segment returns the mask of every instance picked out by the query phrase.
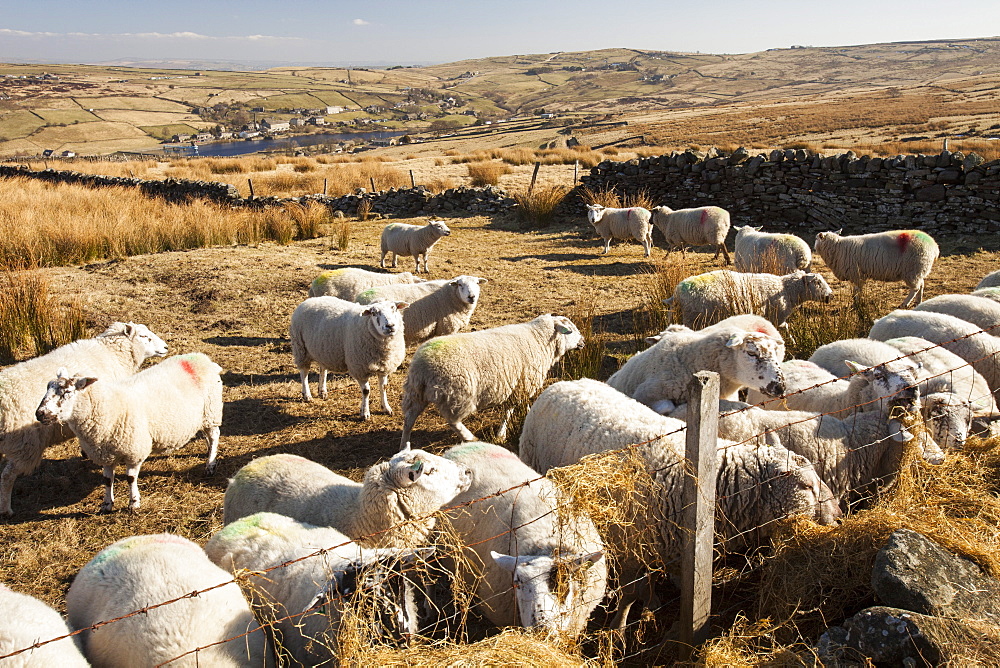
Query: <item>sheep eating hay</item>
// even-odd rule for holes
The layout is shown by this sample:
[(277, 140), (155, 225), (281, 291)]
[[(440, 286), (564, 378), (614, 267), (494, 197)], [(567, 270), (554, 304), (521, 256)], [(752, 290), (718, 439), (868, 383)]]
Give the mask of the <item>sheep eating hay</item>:
[(716, 250), (714, 259), (718, 259), (719, 253), (723, 253), (726, 265), (732, 263), (724, 242), (730, 229), (730, 214), (727, 210), (714, 206), (674, 210), (666, 206), (652, 208), (652, 224), (660, 230), (664, 237), (667, 245), (667, 256), (672, 249), (680, 248), (686, 254), (686, 246), (712, 245)]
[(415, 260), (415, 272), (420, 274), (420, 260), (423, 256), (424, 273), (429, 273), (428, 264), (428, 257), (431, 249), (440, 238), (451, 234), (450, 230), (443, 220), (429, 220), (425, 226), (412, 225), (403, 223), (393, 223), (386, 225), (381, 234), (381, 246), (380, 267), (384, 268), (387, 254), (393, 253), (392, 267), (396, 267), (399, 256), (413, 256)]
[(397, 274), (373, 272), (353, 267), (346, 267), (322, 272), (313, 280), (309, 288), (308, 297), (331, 296), (348, 301), (354, 301), (357, 295), (364, 291), (377, 286), (400, 284), (411, 284), (423, 281), (409, 272), (402, 272)]
[(652, 243), (650, 218), (651, 212), (641, 207), (619, 208), (610, 208), (595, 204), (588, 204), (587, 209), (588, 220), (604, 241), (603, 255), (609, 253), (611, 239), (636, 239), (644, 248), (646, 258), (651, 256)]

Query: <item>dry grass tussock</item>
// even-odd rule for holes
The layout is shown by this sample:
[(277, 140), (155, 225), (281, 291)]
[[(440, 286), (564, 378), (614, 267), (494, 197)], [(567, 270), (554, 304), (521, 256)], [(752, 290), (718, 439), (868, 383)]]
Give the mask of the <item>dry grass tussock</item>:
[(48, 281), (35, 267), (8, 266), (0, 269), (0, 363), (6, 364), (43, 354), (57, 347), (86, 336), (87, 326), (82, 303), (79, 299), (60, 300), (53, 294)]
[(640, 207), (649, 209), (657, 205), (647, 191), (643, 190), (629, 194), (621, 194), (612, 187), (596, 190), (584, 186), (579, 189), (579, 195), (585, 204), (595, 204), (612, 208)]
[(472, 162), (467, 165), (468, 175), (473, 186), (478, 187), (489, 185), (498, 185), (500, 177), (512, 173), (511, 167), (506, 163), (494, 161), (488, 161), (486, 162)]
[(563, 185), (537, 187), (530, 191), (525, 190), (514, 193), (513, 198), (517, 205), (517, 217), (527, 228), (541, 228), (546, 227), (552, 223), (558, 206), (563, 202), (570, 189)]

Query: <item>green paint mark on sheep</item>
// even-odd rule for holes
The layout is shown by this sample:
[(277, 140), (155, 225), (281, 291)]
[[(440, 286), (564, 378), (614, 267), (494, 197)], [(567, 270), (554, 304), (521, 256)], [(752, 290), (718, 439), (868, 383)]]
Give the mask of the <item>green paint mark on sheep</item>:
[(678, 288), (682, 294), (689, 294), (700, 288), (710, 284), (715, 281), (716, 277), (710, 273), (706, 273), (687, 278), (677, 285)]
[(377, 297), (377, 290), (374, 288), (370, 288), (358, 294), (357, 299), (359, 303), (368, 303)]
[(424, 343), (418, 350), (421, 355), (428, 356), (433, 356), (445, 349), (451, 347), (448, 340), (443, 338), (437, 338)]

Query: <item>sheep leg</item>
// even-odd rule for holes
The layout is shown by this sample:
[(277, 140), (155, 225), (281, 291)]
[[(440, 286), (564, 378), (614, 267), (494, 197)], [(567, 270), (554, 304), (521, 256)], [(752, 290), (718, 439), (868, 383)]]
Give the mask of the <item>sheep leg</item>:
[(398, 253), (394, 252), (392, 254), (393, 257), (391, 266), (394, 268), (397, 267), (398, 255)]
[(387, 398), (388, 373), (379, 377), (381, 396), (382, 408), (387, 414), (392, 415), (392, 410)]
[(8, 457), (6, 463), (0, 476), (0, 514), (9, 515), (13, 515), (11, 504), (12, 491), (15, 480), (24, 472), (17, 466), (13, 460)]
[(400, 445), (401, 450), (407, 447), (409, 443), (412, 428), (417, 418), (426, 407), (427, 403), (418, 401), (409, 396), (405, 396), (403, 405), (404, 409), (404, 422)]
[[(724, 256), (725, 264), (728, 265), (732, 264), (732, 260), (724, 243), (719, 245), (719, 249), (720, 249)], [(717, 249), (716, 258), (718, 257), (718, 251)]]
[(104, 499), (100, 509), (101, 512), (109, 512), (113, 509), (114, 503), (114, 466), (103, 466), (103, 475), (105, 482), (105, 490)]
[(214, 474), (216, 467), (216, 461), (218, 450), (218, 445), (220, 433), (220, 426), (214, 426), (204, 431), (205, 436), (208, 443), (208, 454), (206, 466), (206, 474), (210, 475)]
[(304, 401), (311, 401), (312, 397), (309, 386), (308, 375), (309, 372), (307, 367), (305, 370), (299, 369), (302, 388), (302, 396)]
[(362, 420), (369, 420), (370, 418), (369, 401), (371, 389), (368, 379), (366, 379), (362, 382), (358, 382), (361, 388), (362, 396), (360, 410), (360, 415)]
[(898, 308), (902, 309), (907, 308), (914, 299), (917, 300), (911, 305), (914, 306), (919, 305), (922, 300), (923, 288), (923, 283), (922, 280), (919, 284), (912, 286), (910, 292)]
[(319, 368), (318, 389), (318, 394), (320, 398), (325, 399), (328, 397), (327, 382), (328, 372), (327, 368)]
[(645, 257), (650, 257), (651, 255), (652, 241), (651, 234), (648, 234), (641, 242), (645, 251)]
[(515, 407), (510, 407), (506, 412), (504, 418), (498, 431), (496, 434), (497, 441), (505, 441), (507, 437), (508, 424), (513, 414)]
[[(452, 428), (461, 436), (464, 441), (473, 441), (477, 440), (474, 434), (459, 420), (449, 423)], [(498, 440), (502, 440), (502, 437), (498, 436)], [(501, 428), (505, 430), (505, 425)]]
[(382, 251), (381, 257), (380, 260), (380, 266), (381, 268), (385, 268), (385, 260), (387, 255), (389, 251)]
[(611, 238), (606, 238), (608, 239), (604, 239), (604, 247), (602, 253), (603, 254), (608, 254), (609, 252)]
[(129, 494), (130, 500), (129, 507), (131, 511), (136, 511), (140, 509), (141, 501), (138, 486), (138, 479), (141, 466), (141, 462), (135, 465), (127, 467), (126, 472), (126, 478), (129, 485)]

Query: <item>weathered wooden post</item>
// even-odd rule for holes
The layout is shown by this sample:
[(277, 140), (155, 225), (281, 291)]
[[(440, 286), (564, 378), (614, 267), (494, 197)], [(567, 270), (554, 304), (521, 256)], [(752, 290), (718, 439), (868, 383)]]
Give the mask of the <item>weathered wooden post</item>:
[(376, 192), (375, 184), (374, 179), (371, 175), (370, 178), (371, 192), (374, 193)]
[(323, 189), (323, 195), (327, 195), (328, 179), (324, 178)]
[(573, 186), (575, 187), (578, 181), (579, 160), (575, 160), (574, 163), (574, 171)]
[(686, 435), (686, 472), (682, 508), (681, 582), (680, 639), (679, 661), (687, 661), (695, 647), (708, 637), (711, 595), (717, 467), (717, 445), (719, 402), (719, 378), (718, 373), (703, 371), (695, 374), (688, 387), (688, 425)]
[(536, 181), (540, 166), (540, 162), (536, 162), (533, 171), (530, 183), (527, 192), (529, 196), (532, 192)]
[(248, 178), (249, 192), (249, 199), (253, 199), (254, 197), (254, 190), (252, 182), (252, 180)]
[(415, 180), (412, 168), (409, 172), (410, 177), (411, 181), (411, 188), (415, 188)]

